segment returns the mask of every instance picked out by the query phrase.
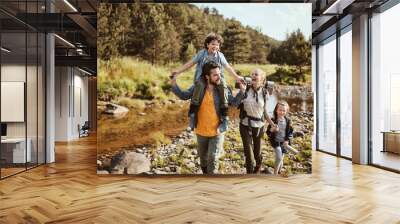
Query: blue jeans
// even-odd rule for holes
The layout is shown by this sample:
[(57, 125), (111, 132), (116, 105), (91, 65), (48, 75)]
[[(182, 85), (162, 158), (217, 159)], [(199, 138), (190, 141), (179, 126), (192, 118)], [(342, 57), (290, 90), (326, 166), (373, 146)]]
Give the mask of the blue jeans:
[(208, 137), (197, 135), (198, 153), (198, 154), (200, 158), (200, 164), (202, 168), (207, 170), (207, 174), (214, 174), (218, 173), (218, 166), (219, 158), (223, 149), (224, 135), (225, 134), (219, 134), (219, 135), (212, 137)]

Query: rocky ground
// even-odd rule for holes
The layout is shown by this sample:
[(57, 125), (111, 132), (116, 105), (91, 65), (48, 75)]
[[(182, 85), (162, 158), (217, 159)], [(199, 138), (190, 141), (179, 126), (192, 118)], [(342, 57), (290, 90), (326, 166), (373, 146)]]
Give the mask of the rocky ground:
[(277, 93), (282, 98), (297, 98), (308, 99), (312, 99), (313, 95), (311, 87), (307, 86), (293, 86), (277, 85), (275, 89)]
[[(171, 139), (160, 141), (157, 144), (132, 147), (128, 147), (116, 152), (108, 152), (98, 155), (97, 165), (99, 174), (137, 174), (141, 173), (152, 174), (201, 174), (199, 157), (197, 155), (195, 134), (185, 129), (181, 134)], [(309, 112), (295, 112), (290, 115), (294, 125), (294, 134), (293, 147), (300, 151), (297, 155), (288, 153), (284, 160), (284, 167), (282, 170), (283, 175), (290, 175), (300, 173), (311, 173), (311, 144), (313, 125), (313, 114)], [(239, 124), (238, 120), (230, 121), (229, 131), (225, 134), (224, 151), (220, 157), (219, 170), (220, 174), (245, 174), (245, 162), (241, 138), (239, 132)], [(263, 173), (273, 173), (274, 161), (274, 152), (265, 135), (264, 144), (262, 145), (263, 165)]]

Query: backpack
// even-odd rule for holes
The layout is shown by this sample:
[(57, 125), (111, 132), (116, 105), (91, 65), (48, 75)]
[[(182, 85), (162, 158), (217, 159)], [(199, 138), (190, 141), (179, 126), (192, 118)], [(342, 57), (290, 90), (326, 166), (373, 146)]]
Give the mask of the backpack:
[[(244, 109), (244, 105), (242, 101), (238, 107), (240, 111), (239, 116), (240, 119), (242, 120), (247, 117), (249, 121), (249, 126), (251, 127), (251, 123), (250, 121), (260, 121), (264, 122), (265, 120), (265, 112), (263, 109), (263, 113), (261, 117), (260, 118), (249, 116), (247, 114), (245, 110)], [(262, 89), (262, 93), (264, 101), (265, 104), (268, 96), (268, 91), (263, 85)], [(246, 99), (248, 95), (248, 91), (250, 90), (251, 86), (252, 85), (247, 85), (244, 95), (243, 99)]]

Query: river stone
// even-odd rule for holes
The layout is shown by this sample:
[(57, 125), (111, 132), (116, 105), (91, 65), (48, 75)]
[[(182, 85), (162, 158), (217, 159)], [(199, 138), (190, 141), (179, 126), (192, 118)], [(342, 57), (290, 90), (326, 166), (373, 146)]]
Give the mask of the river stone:
[(126, 151), (119, 153), (114, 156), (111, 161), (111, 165), (110, 170), (115, 171), (116, 169), (118, 173), (126, 171), (127, 174), (137, 174), (145, 172), (150, 171), (151, 164), (150, 161), (145, 155), (134, 152), (124, 152)]
[(184, 144), (185, 142), (185, 140), (181, 138), (181, 139), (178, 140), (179, 145), (180, 144)]
[(170, 149), (176, 149), (176, 145), (175, 144), (171, 144), (169, 145)]
[(117, 174), (121, 175), (124, 174), (124, 169), (114, 169), (113, 171), (112, 169), (110, 173), (113, 174)]
[(304, 135), (304, 132), (300, 131), (294, 131), (293, 133), (293, 137), (304, 137), (305, 133)]
[(159, 170), (154, 170), (155, 174), (160, 175), (167, 174), (167, 172)]
[[(171, 166), (167, 168), (171, 171), (169, 172), (176, 172), (177, 171), (176, 166)], [(166, 168), (166, 170), (167, 170), (167, 169)]]
[(109, 158), (105, 158), (102, 162), (102, 166), (103, 168), (107, 168), (111, 166), (111, 159)]
[(185, 165), (189, 168), (194, 168), (197, 166), (192, 162), (189, 163)]
[(123, 106), (112, 103), (107, 103), (105, 108), (104, 113), (112, 115), (117, 118), (120, 118), (126, 115), (129, 111), (129, 109)]
[(97, 170), (97, 174), (103, 175), (104, 174), (109, 174), (109, 172), (105, 170)]

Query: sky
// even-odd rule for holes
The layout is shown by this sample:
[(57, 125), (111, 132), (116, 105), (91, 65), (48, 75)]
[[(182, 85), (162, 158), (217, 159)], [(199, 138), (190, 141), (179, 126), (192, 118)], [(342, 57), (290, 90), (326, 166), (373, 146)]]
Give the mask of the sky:
[(195, 3), (193, 4), (199, 7), (203, 7), (216, 8), (220, 14), (221, 14), (226, 18), (234, 18), (239, 21), (244, 25), (248, 25), (254, 28), (256, 27), (260, 27), (263, 33), (275, 39), (280, 40), (286, 39), (286, 34), (296, 30), (299, 28), (308, 40), (311, 35), (311, 4), (309, 3), (304, 4), (298, 3), (242, 3)]

